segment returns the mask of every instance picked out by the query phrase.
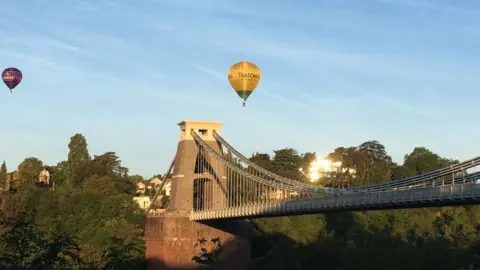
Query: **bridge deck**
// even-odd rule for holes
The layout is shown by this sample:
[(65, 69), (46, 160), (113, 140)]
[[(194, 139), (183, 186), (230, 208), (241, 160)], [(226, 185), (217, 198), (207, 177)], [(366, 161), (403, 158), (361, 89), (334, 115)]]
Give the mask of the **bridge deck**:
[(341, 196), (310, 199), (303, 199), (281, 202), (254, 204), (209, 211), (201, 211), (191, 212), (190, 217), (191, 220), (234, 219), (239, 219), (288, 215), (295, 215), (319, 213), (338, 211), (355, 211), (385, 209), (410, 208), (420, 207), (443, 206), (447, 206), (460, 204), (464, 205), (480, 203), (480, 185), (470, 184), (466, 185), (454, 185), (434, 187), (419, 188), (400, 191), (392, 191), (372, 193), (360, 193)]

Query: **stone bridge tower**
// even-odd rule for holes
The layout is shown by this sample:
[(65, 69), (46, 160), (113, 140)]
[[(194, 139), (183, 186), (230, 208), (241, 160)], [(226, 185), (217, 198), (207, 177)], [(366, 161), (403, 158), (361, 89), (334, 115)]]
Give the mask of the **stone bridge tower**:
[[(146, 243), (146, 257), (148, 261), (148, 270), (159, 269), (194, 269), (199, 266), (191, 259), (201, 253), (200, 249), (197, 245), (199, 239), (204, 238), (208, 240), (219, 237), (223, 246), (219, 259), (219, 264), (217, 269), (242, 270), (246, 268), (246, 264), (250, 259), (250, 236), (251, 229), (244, 221), (214, 221), (206, 223), (201, 223), (189, 220), (189, 215), (193, 207), (194, 185), (195, 179), (202, 176), (195, 173), (196, 162), (200, 158), (197, 144), (191, 134), (192, 129), (216, 151), (221, 152), (220, 146), (213, 137), (213, 131), (220, 133), (222, 123), (218, 122), (190, 121), (183, 121), (179, 123), (180, 133), (172, 179), (171, 197), (169, 207), (163, 215), (148, 217), (145, 233)], [(222, 169), (217, 169), (215, 174), (219, 179), (210, 183), (214, 188), (219, 189), (218, 195), (222, 187), (227, 182)], [(206, 198), (212, 203), (226, 205), (227, 201), (226, 196), (218, 196), (214, 198)]]

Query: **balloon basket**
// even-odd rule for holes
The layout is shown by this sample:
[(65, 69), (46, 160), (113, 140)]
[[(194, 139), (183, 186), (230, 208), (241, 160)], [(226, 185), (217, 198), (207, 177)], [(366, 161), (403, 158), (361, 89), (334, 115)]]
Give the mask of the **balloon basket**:
[(245, 101), (244, 103), (243, 101), (243, 107), (247, 106), (246, 105)]

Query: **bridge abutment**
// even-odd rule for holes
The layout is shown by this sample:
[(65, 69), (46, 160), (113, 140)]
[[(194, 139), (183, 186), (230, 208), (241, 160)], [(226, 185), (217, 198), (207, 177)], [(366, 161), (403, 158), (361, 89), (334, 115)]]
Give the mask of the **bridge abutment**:
[[(218, 264), (216, 269), (235, 270), (243, 270), (250, 260), (251, 252), (251, 244), (250, 239), (252, 228), (246, 221), (215, 221), (208, 223), (201, 223), (189, 220), (189, 214), (195, 206), (203, 209), (224, 208), (228, 207), (226, 179), (223, 165), (215, 164), (203, 157), (195, 140), (191, 135), (192, 130), (201, 135), (202, 139), (215, 151), (221, 154), (221, 150), (213, 135), (213, 131), (220, 133), (221, 123), (217, 122), (184, 121), (179, 124), (181, 129), (172, 178), (170, 203), (166, 212), (160, 216), (149, 216), (145, 229), (147, 270), (166, 270), (197, 269), (200, 265), (192, 260), (194, 256), (198, 256), (202, 253), (197, 241), (203, 238), (209, 241), (218, 237), (223, 247), (218, 256)], [(201, 180), (204, 189), (210, 190), (204, 193), (195, 190), (195, 182)], [(202, 202), (202, 206), (196, 205), (195, 198)]]
[[(223, 246), (221, 251), (218, 256), (218, 264), (216, 269), (233, 270), (241, 270), (245, 269), (251, 255), (250, 229), (246, 222), (238, 221), (219, 221), (209, 224), (205, 224), (189, 220), (188, 216), (167, 212), (165, 215), (148, 219), (146, 231), (146, 255), (148, 262), (147, 270), (164, 270), (197, 269), (200, 265), (193, 260), (193, 256), (198, 256), (202, 253), (199, 245), (198, 247), (198, 240), (203, 238), (209, 241), (213, 238), (219, 238)], [(207, 250), (211, 250), (212, 246), (206, 245)]]

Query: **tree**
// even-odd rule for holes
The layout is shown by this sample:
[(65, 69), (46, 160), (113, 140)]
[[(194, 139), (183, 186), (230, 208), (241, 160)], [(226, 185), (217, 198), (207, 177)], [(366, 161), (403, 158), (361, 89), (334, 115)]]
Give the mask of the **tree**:
[(413, 170), (408, 167), (404, 166), (402, 166), (394, 165), (392, 168), (391, 180), (400, 180), (409, 177), (415, 176), (417, 173)]
[(68, 178), (68, 184), (73, 184), (73, 182), (77, 182), (77, 183), (82, 181), (82, 179), (78, 179), (79, 174), (82, 174), (81, 170), (85, 164), (90, 161), (90, 155), (89, 155), (87, 142), (85, 138), (82, 134), (78, 133), (70, 137), (70, 142), (68, 145), (69, 150), (68, 157), (68, 174), (67, 172)]
[(358, 151), (369, 154), (369, 156), (373, 162), (383, 162), (391, 164), (392, 163), (392, 159), (387, 153), (384, 145), (383, 145), (379, 142), (375, 140), (371, 141), (369, 141), (365, 142), (358, 146)]
[(83, 187), (84, 192), (101, 195), (112, 195), (117, 193), (117, 188), (116, 190), (115, 184), (110, 177), (106, 176), (99, 177), (95, 175), (94, 175), (85, 179), (85, 180), (82, 187)]
[(0, 182), (3, 187), (6, 187), (7, 185), (6, 180), (8, 172), (7, 170), (7, 166), (5, 161), (3, 161), (0, 168)]
[(66, 186), (69, 180), (70, 181), (71, 180), (71, 176), (69, 173), (69, 166), (68, 161), (60, 161), (55, 167), (52, 173), (51, 174), (51, 181), (54, 182), (56, 186), (61, 187)]
[(264, 154), (260, 153), (256, 152), (258, 153), (253, 154), (251, 158), (249, 160), (259, 166), (267, 170), (272, 170), (272, 166), (271, 158), (269, 154)]
[(449, 159), (443, 158), (426, 148), (422, 147), (415, 147), (411, 153), (405, 155), (404, 160), (403, 166), (408, 168), (413, 171), (417, 174), (421, 174), (446, 167), (453, 164), (458, 163), (458, 161)]
[[(134, 183), (142, 182), (143, 183), (147, 181), (148, 180), (145, 180), (143, 176), (137, 175), (131, 175), (127, 178), (130, 178), (128, 179)], [(160, 177), (159, 179), (161, 179)]]
[(280, 175), (294, 180), (301, 180), (302, 175), (299, 171), (302, 165), (302, 158), (296, 150), (289, 148), (283, 149), (274, 151), (275, 154), (273, 159), (271, 168), (275, 171)]
[(121, 177), (128, 177), (128, 168), (121, 166), (121, 161), (118, 157), (115, 152), (107, 152), (98, 156), (94, 156), (92, 164), (93, 169), (94, 167), (94, 172), (98, 174), (98, 175), (102, 175), (115, 174)]
[[(309, 169), (313, 161), (314, 162), (317, 158), (315, 153), (313, 153), (307, 152), (302, 155), (302, 159), (301, 161), (300, 168), (298, 169), (302, 169), (303, 172), (307, 172)], [(302, 174), (301, 177), (302, 182), (309, 182), (310, 180), (308, 175), (306, 174)]]
[[(135, 190), (135, 185), (128, 176), (128, 169), (121, 165), (121, 161), (114, 152), (108, 152), (91, 160), (88, 155), (80, 154), (81, 158), (77, 158), (77, 154), (69, 156), (70, 161), (61, 161), (55, 166), (44, 166), (43, 162), (33, 157), (27, 158), (18, 165), (18, 170), (12, 173), (16, 179), (23, 180), (18, 187), (0, 195), (0, 269), (144, 269), (145, 242), (143, 237), (145, 222), (145, 214), (132, 199), (132, 195)], [(40, 172), (45, 167), (51, 174), (52, 179), (61, 183), (71, 179), (72, 167), (76, 184), (67, 186), (61, 185), (54, 190), (40, 189), (27, 183), (37, 181)], [(71, 154), (78, 150), (78, 144), (70, 143)], [(77, 137), (72, 140), (83, 141)]]
[(41, 161), (37, 158), (33, 157), (28, 157), (30, 158), (27, 158), (18, 165), (18, 170), (20, 177), (21, 181), (24, 183), (34, 183), (38, 181), (38, 178), (40, 173), (43, 169), (43, 162)]
[(348, 182), (348, 186), (352, 185), (355, 186), (387, 182), (391, 179), (392, 168), (394, 165), (392, 159), (386, 151), (385, 146), (375, 140), (362, 143), (357, 147), (338, 147), (332, 152), (328, 154), (326, 158), (333, 162), (341, 162), (341, 172), (335, 174), (327, 179), (325, 183), (329, 186), (338, 187), (344, 186), (344, 182)]
[[(219, 254), (222, 252), (223, 247), (220, 238), (216, 237), (209, 240), (205, 238), (198, 239), (195, 247), (200, 247), (200, 255), (192, 257), (192, 260), (199, 264), (203, 269), (216, 269)], [(209, 243), (211, 246), (210, 250), (206, 247)]]
[(361, 184), (370, 184), (381, 183), (389, 181), (391, 177), (391, 169), (393, 164), (392, 159), (387, 153), (385, 147), (379, 142), (374, 140), (365, 142), (358, 146), (357, 150), (363, 157), (363, 163), (356, 167), (362, 169), (363, 180)]

